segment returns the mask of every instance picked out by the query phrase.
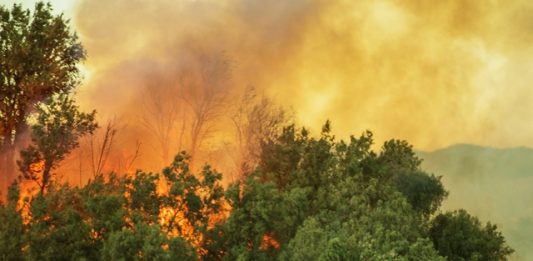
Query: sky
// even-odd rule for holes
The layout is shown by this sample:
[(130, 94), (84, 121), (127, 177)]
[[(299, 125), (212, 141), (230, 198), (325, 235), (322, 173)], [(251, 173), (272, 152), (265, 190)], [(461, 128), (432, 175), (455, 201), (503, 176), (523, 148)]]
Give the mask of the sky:
[[(128, 0), (51, 0), (55, 10), (64, 10), (66, 17), (72, 18), (73, 26), (87, 50), (88, 58), (83, 67), (85, 79), (79, 93), (81, 105), (95, 108), (103, 118), (121, 117), (135, 110), (135, 102), (144, 89), (138, 83), (154, 77), (168, 78), (204, 57), (226, 56), (232, 65), (231, 82), (228, 93), (251, 85), (292, 111), (298, 123), (318, 132), (322, 123), (330, 119), (336, 134), (343, 137), (369, 130), (373, 131), (378, 142), (392, 138), (406, 139), (419, 150), (432, 150), (458, 143), (467, 143), (498, 147), (533, 146), (533, 87), (533, 45), (533, 1), (448, 1), (432, 3), (424, 1), (350, 1), (300, 0), (275, 2), (246, 0), (216, 1), (212, 0), (152, 1)], [(4, 5), (20, 1), (0, 0)], [(31, 7), (33, 1), (22, 1)]]

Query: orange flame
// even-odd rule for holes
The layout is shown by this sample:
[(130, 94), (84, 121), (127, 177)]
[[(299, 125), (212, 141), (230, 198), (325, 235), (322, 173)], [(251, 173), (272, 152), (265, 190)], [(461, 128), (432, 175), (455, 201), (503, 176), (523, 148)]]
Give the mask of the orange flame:
[(33, 173), (42, 173), (44, 170), (45, 161), (43, 160), (41, 160), (41, 161), (30, 164), (30, 171)]

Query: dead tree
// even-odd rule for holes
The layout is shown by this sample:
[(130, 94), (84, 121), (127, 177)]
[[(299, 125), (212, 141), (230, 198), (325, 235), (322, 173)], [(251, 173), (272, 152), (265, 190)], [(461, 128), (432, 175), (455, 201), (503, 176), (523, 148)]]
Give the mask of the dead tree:
[(220, 55), (213, 58), (205, 58), (200, 60), (199, 67), (196, 71), (187, 70), (182, 75), (181, 80), (180, 97), (183, 102), (188, 105), (188, 109), (190, 113), (187, 118), (190, 124), (188, 130), (190, 142), (188, 148), (189, 153), (191, 156), (191, 165), (193, 165), (203, 141), (207, 138), (215, 131), (214, 126), (216, 121), (224, 113), (227, 96), (228, 81), (230, 76), (230, 62), (224, 55)]
[(260, 157), (261, 149), (261, 143), (275, 137), (281, 131), (282, 127), (288, 124), (291, 118), (283, 108), (275, 105), (272, 101), (263, 95), (258, 95), (254, 88), (250, 87), (245, 90), (240, 102), (239, 102), (231, 119), (235, 128), (236, 133), (237, 155), (235, 162), (238, 173), (242, 176), (252, 171), (257, 165)]
[(157, 141), (158, 146), (161, 150), (160, 155), (163, 165), (170, 163), (170, 154), (174, 146), (172, 140), (178, 124), (178, 118), (183, 110), (183, 108), (177, 98), (179, 98), (176, 86), (171, 83), (160, 80), (155, 82), (151, 82), (147, 87), (143, 95), (142, 104), (143, 112), (141, 116), (141, 123), (152, 135)]

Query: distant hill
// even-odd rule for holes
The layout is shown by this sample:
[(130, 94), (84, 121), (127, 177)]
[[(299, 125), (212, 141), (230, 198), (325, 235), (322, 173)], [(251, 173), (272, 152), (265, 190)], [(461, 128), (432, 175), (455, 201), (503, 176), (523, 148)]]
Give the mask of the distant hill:
[(522, 147), (503, 149), (464, 144), (459, 144), (431, 152), (416, 152), (424, 160), (422, 165), (425, 170), (442, 177), (443, 182), (450, 193), (449, 198), (443, 203), (443, 208), (447, 210), (463, 208), (479, 217), (482, 222), (490, 221), (500, 227), (509, 243), (516, 251), (512, 260), (533, 260), (533, 148)]
[(430, 152), (419, 152), (419, 156), (424, 159), (424, 166), (428, 169), (445, 170), (452, 176), (472, 179), (477, 177), (498, 176), (505, 175), (503, 176), (523, 177), (533, 175), (533, 148), (519, 147), (516, 148), (502, 149), (466, 144), (458, 144), (447, 148)]

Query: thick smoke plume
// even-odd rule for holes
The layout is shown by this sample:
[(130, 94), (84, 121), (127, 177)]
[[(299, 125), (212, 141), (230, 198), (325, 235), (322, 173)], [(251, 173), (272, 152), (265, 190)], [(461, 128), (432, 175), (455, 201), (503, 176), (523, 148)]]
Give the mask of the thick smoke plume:
[(252, 85), (263, 91), (288, 108), (293, 108), (300, 123), (317, 128), (327, 119), (331, 119), (339, 135), (358, 133), (365, 129), (372, 129), (381, 140), (394, 137), (407, 139), (420, 149), (433, 149), (460, 142), (497, 146), (532, 145), (533, 136), (531, 116), (533, 92), (528, 86), (532, 76), (531, 44), (533, 18), (530, 14), (533, 6), (529, 1), (455, 1), (443, 3), (425, 3), (421, 1), (263, 1), (241, 0), (219, 1), (204, 0), (164, 1), (80, 1), (75, 17), (76, 27), (89, 54), (87, 65), (89, 78), (80, 94), (87, 107), (95, 107), (103, 117), (121, 117), (138, 118), (139, 100), (150, 89), (166, 85), (160, 81), (172, 81), (186, 70), (199, 70), (204, 61), (224, 55), (231, 63), (231, 80), (225, 86), (227, 93)]

